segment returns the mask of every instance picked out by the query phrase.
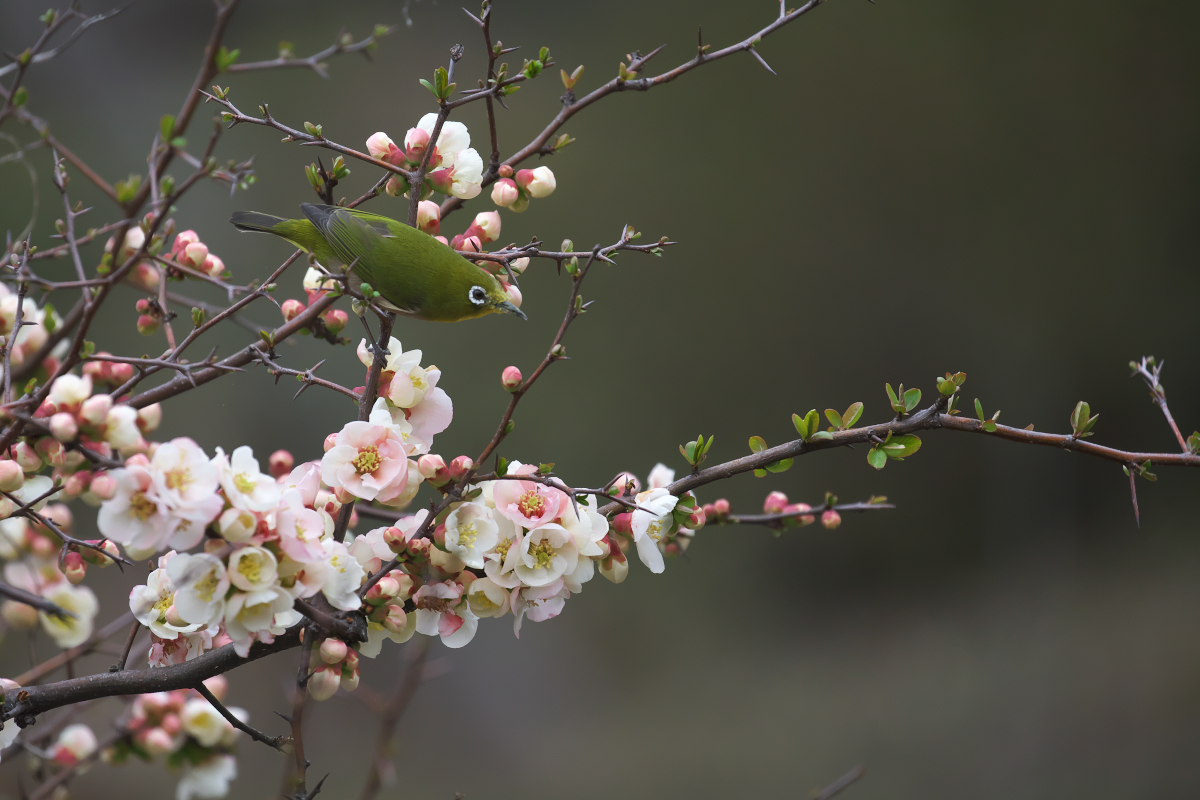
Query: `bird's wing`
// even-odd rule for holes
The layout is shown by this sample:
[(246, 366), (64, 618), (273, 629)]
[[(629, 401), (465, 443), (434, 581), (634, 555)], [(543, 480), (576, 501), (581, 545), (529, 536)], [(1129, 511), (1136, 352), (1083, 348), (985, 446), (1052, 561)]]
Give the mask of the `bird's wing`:
[[(301, 208), (343, 263), (350, 265), (361, 280), (370, 284), (376, 291), (386, 288), (380, 283), (388, 276), (378, 273), (379, 268), (404, 268), (402, 264), (388, 246), (393, 235), (380, 218), (340, 207), (303, 204)], [(397, 297), (388, 297), (388, 306), (402, 313), (415, 313), (420, 309), (397, 301)]]

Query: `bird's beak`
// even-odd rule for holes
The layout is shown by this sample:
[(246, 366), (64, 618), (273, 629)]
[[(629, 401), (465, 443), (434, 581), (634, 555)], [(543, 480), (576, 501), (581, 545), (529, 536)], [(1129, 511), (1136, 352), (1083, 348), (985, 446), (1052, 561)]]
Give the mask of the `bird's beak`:
[(496, 304), (496, 308), (515, 315), (524, 320), (528, 319), (527, 315), (519, 308), (508, 301), (502, 301)]

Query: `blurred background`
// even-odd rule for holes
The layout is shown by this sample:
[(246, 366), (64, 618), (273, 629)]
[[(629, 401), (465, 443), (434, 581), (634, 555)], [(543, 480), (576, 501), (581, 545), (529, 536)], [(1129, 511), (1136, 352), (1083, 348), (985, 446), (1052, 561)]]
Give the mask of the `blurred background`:
[[(622, 468), (645, 474), (658, 460), (682, 470), (677, 444), (715, 433), (714, 459), (741, 456), (752, 433), (776, 443), (794, 436), (789, 414), (865, 401), (867, 422), (888, 418), (884, 381), (925, 389), (945, 370), (966, 370), (965, 400), (1003, 411), (1002, 422), (1063, 432), (1078, 399), (1101, 414), (1096, 441), (1131, 449), (1174, 451), (1174, 438), (1126, 363), (1148, 353), (1165, 359), (1168, 400), (1185, 434), (1200, 426), (1197, 329), (1198, 6), (1110, 0), (1013, 5), (934, 0), (905, 3), (829, 2), (760, 44), (775, 77), (746, 55), (711, 64), (653, 92), (616, 95), (577, 115), (564, 130), (578, 141), (551, 160), (559, 190), (521, 216), (504, 212), (502, 242), (612, 243), (625, 223), (680, 242), (661, 259), (631, 254), (592, 272), (584, 295), (598, 303), (568, 336), (569, 361), (556, 365), (522, 407), (504, 455), (527, 462), (554, 461), (568, 484), (599, 486)], [(1125, 476), (1111, 463), (974, 436), (931, 433), (917, 457), (875, 473), (861, 449), (821, 453), (763, 481), (747, 476), (700, 493), (751, 514), (771, 488), (814, 504), (832, 490), (847, 502), (887, 494), (897, 511), (848, 517), (838, 531), (709, 528), (659, 577), (635, 564), (620, 588), (597, 578), (552, 622), (525, 625), (517, 642), (506, 619), (486, 624), (463, 651), (433, 645), (426, 680), (402, 723), (396, 768), (404, 797), (541, 798), (804, 796), (861, 763), (869, 771), (845, 798), (1186, 797), (1200, 787), (1197, 492), (1200, 475), (1162, 468), (1158, 483), (1140, 483), (1141, 527), (1135, 526)], [(222, 76), (244, 111), (264, 102), (285, 123), (321, 122), (328, 137), (358, 148), (378, 129), (398, 140), (433, 103), (419, 85), (460, 41), (459, 86), (470, 86), (486, 64), (476, 30), (456, 2), (252, 2), (237, 12), (226, 41), (246, 62), (273, 58), (282, 39), (307, 56), (345, 30), (364, 37), (376, 21), (399, 26), (369, 63), (357, 55), (332, 60), (329, 81), (301, 69)], [(137, 3), (28, 76), (31, 109), (110, 182), (141, 171), (161, 115), (176, 112), (194, 76), (213, 15), (209, 2)], [(557, 68), (585, 64), (584, 92), (609, 79), (626, 53), (667, 44), (654, 73), (693, 56), (697, 31), (719, 48), (770, 22), (778, 4), (612, 0), (604, 3), (498, 2), (492, 26), (517, 63), (546, 44), (559, 64), (512, 97), (499, 122), (503, 154), (514, 152), (553, 116), (562, 90)], [(441, 368), (457, 417), (435, 446), (447, 456), (479, 451), (508, 400), (497, 379), (504, 365), (535, 366), (559, 322), (569, 283), (539, 263), (521, 281), (530, 322), (497, 317), (455, 326), (401, 321), (396, 336)], [(168, 403), (161, 437), (192, 435), (206, 447), (289, 448), (306, 460), (355, 412), (344, 399), (313, 389), (293, 401), (294, 386), (252, 369)], [(226, 222), (236, 208), (288, 215), (312, 196), (302, 169), (319, 151), (281, 144), (277, 132), (241, 125), (220, 139), (220, 158), (254, 158), (259, 182), (244, 194), (202, 184), (177, 209), (179, 228), (193, 227), (241, 281), (264, 277), (289, 251), (272, 237), (239, 236)], [(377, 707), (401, 683), (411, 645), (365, 665), (361, 690), (311, 709), (308, 748), (329, 797), (355, 797), (375, 734)], [(287, 654), (235, 673), (229, 701), (278, 734), (296, 659)], [(177, 779), (160, 765), (94, 770), (75, 784), (80, 798), (119, 788), (129, 800), (165, 797)], [(306, 338), (282, 350), (286, 362), (356, 386), (362, 374), (352, 352)], [(233, 798), (275, 796), (281, 759), (243, 741)], [(25, 169), (0, 164), (0, 227), (19, 232), (33, 204)], [(44, 3), (0, 4), (0, 50), (17, 53), (34, 41)], [(133, 289), (113, 307), (101, 346), (135, 355), (161, 347), (134, 334)], [(48, 237), (60, 209), (43, 152), (37, 152), (36, 235)], [(12, 633), (3, 640), (0, 674), (14, 674), (51, 649)], [(112, 616), (139, 575), (96, 574)], [(345, 196), (362, 193), (378, 176), (352, 162)], [(71, 190), (106, 222), (111, 208), (77, 179)], [(462, 114), (486, 158), (482, 107)], [(250, 340), (233, 327), (212, 342), (227, 354)], [(196, 149), (211, 130), (206, 108), (186, 135)], [(371, 209), (403, 217), (402, 202), (382, 197)], [(0, 791), (13, 791), (19, 762), (0, 771)], [(265, 304), (250, 315), (264, 328), (278, 320)], [(443, 222), (451, 236), (470, 222), (463, 212)], [(92, 709), (101, 726), (118, 702)], [(298, 273), (279, 296), (300, 296)]]

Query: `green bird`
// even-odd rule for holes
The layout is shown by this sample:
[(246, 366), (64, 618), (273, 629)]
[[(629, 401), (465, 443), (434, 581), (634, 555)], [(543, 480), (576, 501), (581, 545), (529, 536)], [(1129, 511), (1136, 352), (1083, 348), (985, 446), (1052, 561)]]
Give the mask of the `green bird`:
[(328, 270), (347, 264), (357, 282), (368, 283), (379, 295), (378, 304), (394, 312), (425, 320), (449, 322), (471, 319), (499, 312), (512, 313), (526, 320), (526, 315), (510, 301), (506, 292), (494, 276), (425, 233), (400, 221), (368, 212), (339, 207), (305, 203), (300, 206), (306, 219), (288, 219), (251, 211), (234, 212), (230, 222), (240, 230), (273, 233), (310, 254)]

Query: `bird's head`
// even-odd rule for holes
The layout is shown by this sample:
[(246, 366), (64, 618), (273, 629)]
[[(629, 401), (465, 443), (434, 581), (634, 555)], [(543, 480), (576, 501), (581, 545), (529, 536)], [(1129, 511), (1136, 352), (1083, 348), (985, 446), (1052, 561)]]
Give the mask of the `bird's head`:
[(463, 299), (467, 303), (465, 307), (475, 312), (463, 316), (481, 316), (485, 314), (506, 312), (527, 320), (527, 315), (512, 302), (507, 292), (497, 279), (486, 271), (479, 269), (475, 279), (467, 282)]

